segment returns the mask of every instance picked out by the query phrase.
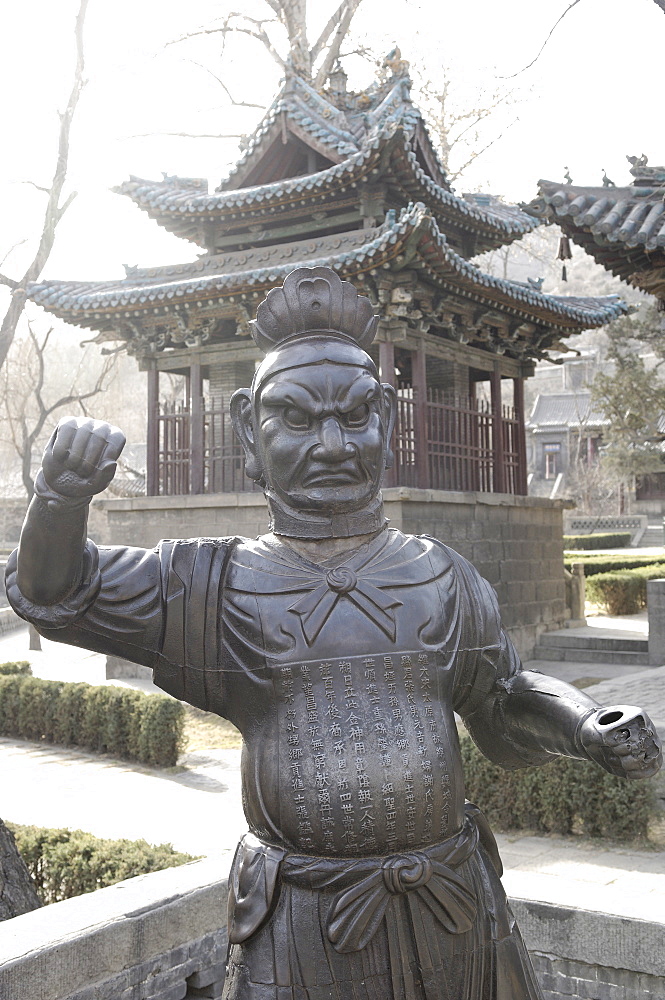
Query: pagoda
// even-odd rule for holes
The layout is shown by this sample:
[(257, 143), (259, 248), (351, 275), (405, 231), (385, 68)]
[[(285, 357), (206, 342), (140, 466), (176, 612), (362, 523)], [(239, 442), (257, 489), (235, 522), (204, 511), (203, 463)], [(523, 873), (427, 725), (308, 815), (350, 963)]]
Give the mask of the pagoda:
[[(96, 332), (96, 341), (122, 341), (148, 375), (147, 491), (149, 495), (197, 494), (252, 490), (225, 414), (230, 393), (250, 381), (257, 356), (248, 328), (260, 300), (295, 267), (328, 264), (371, 299), (382, 317), (375, 350), (383, 378), (397, 387), (401, 408), (396, 434), (397, 461), (389, 484), (424, 488), (526, 494), (523, 380), (532, 373), (534, 359), (544, 358), (566, 335), (607, 323), (625, 309), (617, 298), (568, 298), (544, 295), (536, 287), (488, 276), (469, 259), (518, 239), (540, 223), (530, 215), (489, 195), (455, 195), (420, 113), (411, 100), (407, 64), (396, 58), (385, 78), (359, 94), (347, 91), (345, 73), (337, 66), (322, 93), (297, 76), (290, 75), (227, 178), (211, 193), (205, 180), (166, 176), (156, 182), (133, 177), (116, 189), (164, 228), (202, 249), (194, 263), (170, 267), (128, 268), (124, 280), (108, 282), (47, 281), (30, 287), (30, 298), (61, 319)], [(160, 372), (186, 375), (187, 397), (176, 411), (160, 405)]]

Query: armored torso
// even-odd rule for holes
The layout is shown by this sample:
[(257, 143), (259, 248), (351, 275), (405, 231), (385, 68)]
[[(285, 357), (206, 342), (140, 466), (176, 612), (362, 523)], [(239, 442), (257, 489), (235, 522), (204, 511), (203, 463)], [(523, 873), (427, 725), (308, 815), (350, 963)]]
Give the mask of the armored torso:
[(225, 580), (221, 639), (228, 657), (219, 690), (223, 705), (209, 706), (238, 725), (246, 739), (243, 760), (244, 805), (250, 827), (262, 839), (306, 853), (334, 855), (383, 854), (436, 842), (460, 828), (464, 798), (453, 706), (454, 673), (458, 649), (457, 610), (458, 592), (453, 565), (445, 549), (431, 540), (405, 536), (391, 529), (350, 554), (325, 564), (313, 564), (270, 536), (254, 542), (243, 541), (234, 550)]

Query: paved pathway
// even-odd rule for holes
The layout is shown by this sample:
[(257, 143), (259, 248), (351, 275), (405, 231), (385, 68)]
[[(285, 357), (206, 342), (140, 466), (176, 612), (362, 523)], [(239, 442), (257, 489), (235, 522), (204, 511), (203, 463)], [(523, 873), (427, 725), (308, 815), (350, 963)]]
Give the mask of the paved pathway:
[[(101, 836), (143, 838), (154, 843), (167, 842), (193, 854), (220, 855), (220, 864), (226, 866), (238, 836), (245, 828), (240, 802), (239, 750), (220, 750), (185, 758), (186, 769), (170, 772), (123, 763), (73, 750), (37, 745), (18, 740), (0, 739), (3, 818), (23, 823), (81, 828)], [(665, 852), (580, 843), (571, 838), (501, 835), (498, 840), (506, 871), (503, 879), (509, 894), (644, 918), (665, 919)], [(104, 683), (104, 657), (44, 641), (43, 653), (29, 653), (25, 629), (0, 637), (0, 662), (12, 659), (31, 659), (36, 676)], [(633, 670), (622, 684), (615, 667), (589, 663), (579, 665), (585, 677), (590, 673), (612, 686), (612, 700), (628, 702), (644, 692), (644, 702), (656, 718), (665, 718), (665, 670)], [(121, 680), (112, 683), (156, 691), (149, 682)], [(543, 662), (541, 668), (555, 674), (574, 665)]]

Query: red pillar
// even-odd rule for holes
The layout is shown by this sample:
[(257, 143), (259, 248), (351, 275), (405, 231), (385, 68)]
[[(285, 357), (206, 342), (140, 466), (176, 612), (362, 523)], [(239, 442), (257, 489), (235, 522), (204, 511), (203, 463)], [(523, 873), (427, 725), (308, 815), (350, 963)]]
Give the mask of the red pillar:
[(516, 481), (516, 492), (520, 495), (527, 495), (528, 490), (527, 483), (527, 457), (525, 423), (524, 380), (519, 377), (513, 379), (514, 395), (514, 407), (517, 426), (517, 439), (518, 461)]
[(148, 496), (155, 496), (159, 494), (159, 425), (158, 421), (159, 413), (159, 372), (154, 362), (147, 372), (147, 418), (146, 491)]
[(195, 494), (200, 494), (204, 492), (204, 421), (202, 391), (202, 376), (200, 363), (195, 363), (190, 366), (190, 402), (191, 424), (190, 447), (190, 493)]
[[(395, 359), (394, 343), (390, 342), (379, 342), (379, 357), (380, 377), (382, 382), (389, 384), (396, 390)], [(384, 484), (386, 487), (398, 485), (397, 455), (395, 451), (395, 459), (392, 468), (386, 471), (384, 478)], [(393, 450), (395, 449), (397, 434), (397, 419), (396, 421), (392, 441)]]
[(495, 364), (491, 377), (492, 424), (493, 430), (493, 493), (505, 493), (504, 446), (502, 402), (501, 391), (501, 376), (498, 364)]
[(412, 370), (412, 384), (414, 396), (414, 425), (416, 456), (416, 483), (419, 488), (429, 488), (429, 474), (427, 422), (427, 396), (426, 355), (423, 347), (411, 352)]

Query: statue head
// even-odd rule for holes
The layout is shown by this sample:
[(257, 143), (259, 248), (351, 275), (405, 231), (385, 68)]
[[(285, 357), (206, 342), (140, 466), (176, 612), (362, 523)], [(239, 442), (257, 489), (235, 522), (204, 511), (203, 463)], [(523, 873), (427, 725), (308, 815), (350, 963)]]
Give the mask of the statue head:
[(365, 533), (382, 525), (380, 487), (384, 469), (393, 461), (389, 443), (395, 416), (395, 395), (391, 385), (382, 385), (374, 362), (366, 351), (374, 336), (378, 320), (369, 301), (328, 267), (300, 268), (288, 274), (282, 287), (271, 290), (258, 308), (252, 335), (258, 345), (269, 352), (256, 371), (251, 388), (237, 390), (230, 403), (234, 426), (245, 450), (247, 475), (264, 486), (276, 532), (297, 537), (332, 537)]

